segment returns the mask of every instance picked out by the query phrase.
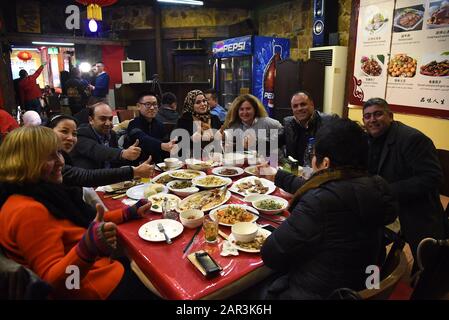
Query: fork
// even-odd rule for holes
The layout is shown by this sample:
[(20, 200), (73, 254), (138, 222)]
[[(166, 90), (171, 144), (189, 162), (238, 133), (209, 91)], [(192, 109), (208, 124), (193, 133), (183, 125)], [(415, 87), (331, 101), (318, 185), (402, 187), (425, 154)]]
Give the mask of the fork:
[(165, 231), (164, 227), (163, 227), (162, 223), (158, 223), (157, 225), (159, 232), (163, 233), (165, 237), (167, 244), (171, 244), (172, 243), (171, 239), (170, 239)]

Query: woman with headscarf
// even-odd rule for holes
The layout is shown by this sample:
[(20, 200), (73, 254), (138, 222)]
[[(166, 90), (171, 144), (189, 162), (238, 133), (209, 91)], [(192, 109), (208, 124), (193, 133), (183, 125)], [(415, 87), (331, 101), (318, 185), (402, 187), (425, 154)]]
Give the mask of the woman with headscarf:
[(214, 140), (214, 133), (212, 129), (221, 129), (221, 123), (218, 117), (210, 113), (210, 108), (207, 100), (204, 94), (201, 90), (191, 90), (187, 95), (184, 101), (183, 113), (181, 117), (178, 121), (177, 128), (187, 130), (191, 138), (191, 142), (196, 143), (201, 143), (201, 148), (203, 148), (213, 140)]
[[(62, 169), (65, 161), (60, 152), (60, 142), (56, 134), (49, 128), (37, 126), (19, 128), (8, 134), (0, 148), (0, 226), (0, 244), (6, 256), (27, 267), (52, 286), (52, 297), (59, 299), (107, 299), (154, 298), (131, 271), (128, 261), (120, 262), (110, 258), (112, 251), (117, 246), (116, 224), (142, 217), (152, 204), (142, 199), (133, 206), (105, 212), (101, 205), (97, 203), (96, 210), (85, 203), (80, 188), (66, 187), (62, 182)], [(74, 291), (68, 283), (72, 284), (78, 282), (78, 288)]]

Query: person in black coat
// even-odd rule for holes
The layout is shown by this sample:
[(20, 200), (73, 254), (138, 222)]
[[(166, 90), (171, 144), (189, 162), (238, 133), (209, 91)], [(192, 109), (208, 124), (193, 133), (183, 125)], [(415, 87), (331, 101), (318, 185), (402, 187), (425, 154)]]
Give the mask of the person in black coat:
[(83, 125), (78, 128), (78, 141), (70, 155), (75, 166), (88, 169), (111, 168), (129, 164), (129, 161), (134, 161), (140, 156), (141, 150), (138, 146), (138, 141), (126, 149), (119, 148), (116, 135), (112, 128), (112, 122), (113, 114), (111, 108), (106, 103), (100, 102), (87, 109), (89, 110), (89, 125)]
[(137, 139), (142, 150), (140, 157), (136, 160), (137, 162), (146, 160), (150, 154), (156, 163), (169, 156), (169, 152), (175, 147), (175, 141), (165, 142), (162, 141), (165, 135), (164, 125), (155, 118), (158, 112), (159, 102), (158, 97), (153, 93), (144, 93), (139, 98), (137, 104), (139, 107), (139, 116), (132, 120), (129, 124), (127, 130), (127, 136), (128, 138), (125, 144), (125, 147), (134, 143)]
[[(210, 110), (207, 99), (202, 91), (198, 90), (191, 90), (187, 95), (184, 101), (183, 113), (177, 123), (177, 129), (185, 129), (190, 138), (190, 149), (195, 151), (194, 156), (201, 152), (206, 146), (216, 139), (221, 142), (221, 133), (217, 132), (214, 133), (212, 129), (219, 130), (222, 125), (220, 120), (217, 116), (210, 114)], [(198, 150), (193, 149), (197, 144)]]
[(386, 101), (380, 98), (371, 98), (363, 105), (363, 121), (369, 136), (370, 151), (369, 156), (369, 172), (380, 175), (389, 182), (395, 196), (398, 200), (400, 208), (399, 217), (401, 228), (401, 233), (409, 244), (416, 262), (416, 252), (419, 242), (426, 237), (431, 237), (437, 239), (443, 239), (447, 234), (447, 218), (444, 214), (439, 195), (439, 186), (443, 176), (436, 149), (432, 141), (421, 132), (398, 121), (393, 121), (393, 115)]
[(137, 167), (125, 166), (119, 168), (101, 169), (86, 169), (74, 166), (69, 154), (77, 143), (77, 126), (76, 119), (70, 116), (60, 114), (52, 117), (47, 125), (50, 128), (56, 133), (62, 144), (61, 151), (65, 161), (62, 171), (63, 179), (63, 183), (68, 186), (91, 187), (106, 185), (129, 180), (136, 178), (149, 178), (154, 172), (154, 168), (149, 165), (150, 159)]
[(298, 161), (299, 165), (303, 165), (305, 150), (307, 146), (309, 138), (314, 138), (321, 127), (339, 117), (336, 115), (331, 115), (320, 112), (316, 109), (312, 98), (308, 92), (301, 91), (294, 94), (291, 99), (291, 107), (293, 115), (284, 118), (283, 123), (284, 130), (283, 131), (279, 138), (279, 146), (283, 148), (283, 152), (281, 155), (281, 160), (290, 156)]
[[(383, 251), (382, 240), (384, 226), (395, 220), (397, 213), (397, 204), (386, 181), (378, 176), (369, 176), (366, 164), (368, 146), (365, 133), (358, 124), (347, 119), (337, 119), (317, 133), (314, 155), (312, 161), (314, 173), (307, 182), (289, 173), (279, 170), (274, 178), (277, 186), (295, 194), (290, 206), (291, 214), (267, 239), (261, 249), (261, 253), (264, 264), (277, 272), (276, 278), (262, 289), (262, 299), (324, 299), (330, 296), (333, 291), (340, 288), (364, 289), (365, 282), (369, 274), (365, 273), (368, 266), (380, 264)], [(300, 186), (298, 190), (293, 189)]]

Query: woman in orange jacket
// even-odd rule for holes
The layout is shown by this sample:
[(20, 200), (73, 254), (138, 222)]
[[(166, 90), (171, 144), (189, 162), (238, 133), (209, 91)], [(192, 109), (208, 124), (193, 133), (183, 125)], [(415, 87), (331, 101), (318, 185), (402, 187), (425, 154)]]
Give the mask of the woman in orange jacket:
[(154, 297), (137, 279), (127, 265), (109, 258), (116, 245), (116, 224), (142, 216), (152, 205), (141, 200), (134, 206), (105, 213), (103, 207), (97, 203), (96, 210), (84, 203), (79, 188), (67, 187), (62, 183), (62, 170), (64, 160), (59, 151), (60, 143), (57, 136), (51, 129), (43, 127), (23, 127), (9, 133), (0, 147), (0, 235), (0, 244), (8, 257), (28, 267), (53, 287), (52, 297), (58, 299), (79, 299), (150, 298)]

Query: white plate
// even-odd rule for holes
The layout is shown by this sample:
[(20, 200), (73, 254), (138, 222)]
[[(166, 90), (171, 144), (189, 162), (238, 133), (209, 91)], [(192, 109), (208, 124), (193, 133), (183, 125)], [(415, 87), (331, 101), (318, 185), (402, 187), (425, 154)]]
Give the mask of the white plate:
[[(224, 209), (230, 207), (239, 207), (249, 212), (258, 214), (258, 211), (254, 208), (246, 205), (238, 204), (226, 204), (212, 210), (209, 214), (212, 220), (217, 221), (217, 217), (216, 215), (218, 210)], [(252, 220), (248, 221), (244, 221), (247, 222), (252, 222), (256, 221), (259, 217), (257, 215), (253, 215), (253, 216)], [(227, 226), (231, 226), (234, 224), (230, 224), (219, 222), (220, 225)]]
[(258, 192), (250, 192), (247, 190), (245, 190), (241, 192), (239, 191), (237, 186), (242, 183), (246, 182), (250, 182), (254, 184), (255, 179), (256, 180), (260, 180), (264, 186), (264, 187), (268, 187), (268, 188), (267, 192), (261, 194), (270, 194), (275, 191), (276, 187), (273, 182), (263, 178), (259, 178), (254, 176), (252, 176), (248, 177), (242, 178), (233, 183), (233, 185), (228, 189), (233, 192), (241, 195), (244, 196), (251, 194), (259, 194)]
[[(213, 188), (218, 188), (224, 186), (230, 185), (233, 181), (229, 178), (223, 177), (218, 177), (214, 175), (208, 175), (204, 176), (198, 177), (192, 179), (192, 183), (197, 186), (210, 189)], [(205, 184), (205, 180), (203, 179), (209, 179), (207, 178), (217, 180), (215, 184)]]
[(143, 239), (148, 241), (159, 242), (165, 241), (165, 235), (159, 231), (157, 226), (159, 222), (162, 224), (167, 234), (171, 239), (176, 237), (182, 233), (184, 228), (182, 224), (176, 220), (168, 219), (157, 219), (159, 220), (154, 220), (146, 223), (140, 227), (138, 231), (138, 235)]
[(155, 170), (160, 171), (161, 168), (164, 172), (167, 171), (181, 169), (184, 165), (185, 164), (181, 161), (180, 161), (173, 167), (172, 167), (168, 170), (166, 168), (166, 166), (164, 162), (159, 163), (157, 164), (160, 168), (160, 169), (157, 167), (155, 167)]
[(185, 207), (188, 203), (192, 201), (192, 199), (201, 199), (205, 197), (208, 194), (219, 189), (214, 189), (212, 190), (208, 190), (193, 194), (185, 198), (180, 202), (179, 206), (179, 210), (182, 211), (188, 209), (198, 209), (206, 212), (215, 208), (216, 208), (225, 203), (230, 199), (231, 195), (231, 193), (227, 190), (223, 200), (210, 207), (207, 207), (207, 209), (203, 209), (204, 207), (207, 203), (200, 207), (201, 208), (195, 207), (193, 207), (189, 208)]
[[(126, 194), (128, 198), (134, 199), (136, 200), (145, 199), (144, 192), (145, 189), (153, 183), (148, 183), (140, 185), (131, 188), (126, 191)], [(160, 192), (163, 193), (168, 193), (168, 188), (164, 186), (164, 191)]]
[(223, 158), (223, 162), (225, 166), (243, 166), (245, 161), (246, 158), (247, 160), (247, 155), (240, 153), (227, 153), (229, 154), (225, 154)]
[(250, 175), (255, 175), (255, 172), (256, 166), (249, 166), (245, 168), (244, 171), (245, 172)]
[[(152, 183), (161, 183), (159, 180), (160, 178), (165, 177), (169, 178), (170, 181), (175, 180), (169, 176), (171, 172), (174, 172), (172, 171), (167, 171), (165, 172), (164, 172), (158, 175), (152, 179), (151, 180)], [(168, 182), (166, 183), (162, 183), (162, 184), (166, 185)]]
[[(163, 198), (168, 198), (169, 200), (169, 208), (172, 209), (177, 209), (178, 206), (181, 200), (178, 196), (171, 194), (162, 193), (158, 193), (158, 194), (153, 195), (148, 198), (149, 201), (152, 201), (152, 205), (151, 209), (153, 212), (162, 213), (162, 208)], [(157, 208), (152, 207), (157, 204)]]
[[(212, 169), (212, 173), (219, 176), (226, 177), (233, 177), (238, 176), (244, 173), (244, 171), (242, 168), (229, 166), (220, 166), (222, 167), (217, 167)], [(237, 171), (237, 173), (229, 175), (222, 174), (221, 171), (225, 169), (232, 169)]]
[[(182, 170), (178, 170), (170, 171), (169, 176), (170, 174), (170, 177), (181, 180), (190, 180), (197, 177), (203, 176), (207, 175), (203, 172), (198, 170), (184, 169), (180, 169)], [(190, 177), (183, 177), (182, 174), (190, 174)]]
[[(228, 241), (240, 251), (244, 252), (253, 253), (259, 253), (260, 251), (261, 250), (251, 249), (247, 249), (237, 245), (237, 242), (234, 237), (232, 233), (228, 236)], [(265, 239), (271, 234), (271, 232), (265, 229), (261, 228), (259, 228), (258, 232), (259, 233), (255, 236), (262, 235), (266, 238)]]

